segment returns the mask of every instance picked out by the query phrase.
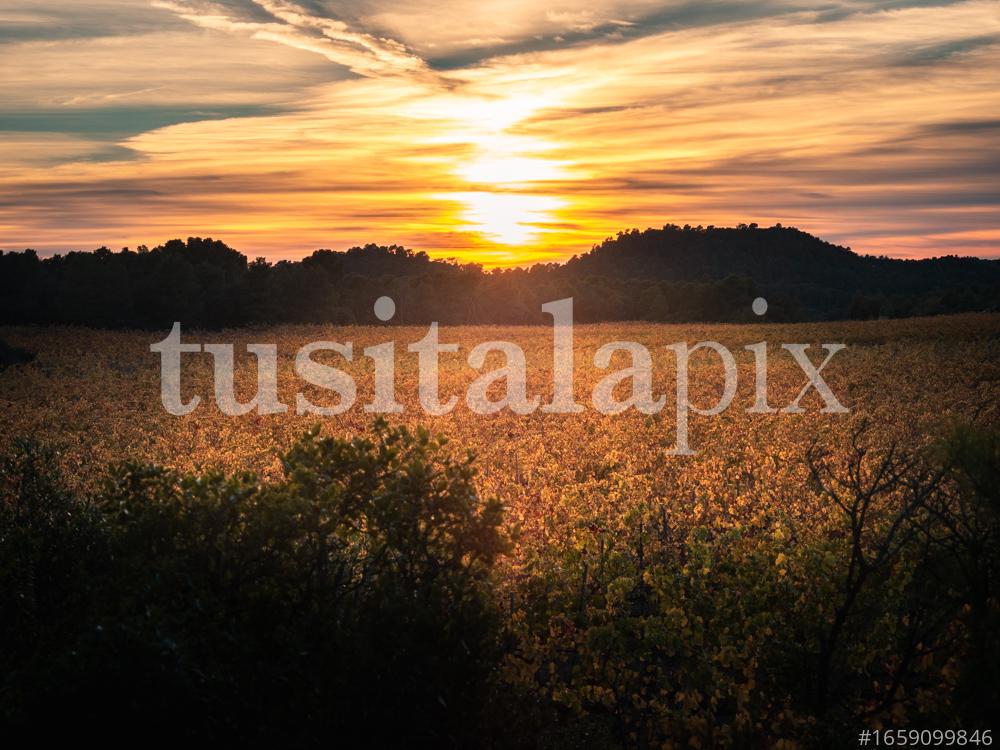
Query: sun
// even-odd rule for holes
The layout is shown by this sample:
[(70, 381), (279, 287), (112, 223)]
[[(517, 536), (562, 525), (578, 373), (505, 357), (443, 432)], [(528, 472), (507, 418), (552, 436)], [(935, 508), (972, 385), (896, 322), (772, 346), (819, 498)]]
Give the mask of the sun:
[(474, 232), (495, 243), (513, 246), (521, 246), (531, 243), (543, 233), (551, 231), (547, 225), (553, 221), (555, 211), (563, 207), (566, 201), (552, 196), (516, 193), (485, 192), (462, 192), (443, 195), (438, 198), (458, 202), (461, 207), (459, 215), (460, 229)]
[(564, 165), (554, 160), (505, 154), (486, 154), (457, 168), (455, 174), (470, 183), (504, 186), (521, 185), (533, 182), (562, 179), (566, 176)]
[[(420, 110), (409, 112), (415, 117), (435, 118), (436, 132), (431, 140), (436, 144), (452, 144), (459, 147), (446, 168), (455, 185), (433, 195), (434, 199), (457, 205), (457, 210), (448, 217), (451, 229), (478, 236), (477, 244), (500, 245), (518, 249), (514, 256), (525, 256), (524, 247), (538, 242), (542, 235), (555, 231), (558, 213), (568, 202), (559, 195), (561, 185), (580, 177), (573, 162), (553, 155), (558, 149), (558, 144), (516, 128), (542, 109), (558, 103), (559, 97), (522, 91), (499, 97), (472, 97), (462, 94), (441, 95), (433, 111)], [(439, 112), (448, 112), (442, 120)]]

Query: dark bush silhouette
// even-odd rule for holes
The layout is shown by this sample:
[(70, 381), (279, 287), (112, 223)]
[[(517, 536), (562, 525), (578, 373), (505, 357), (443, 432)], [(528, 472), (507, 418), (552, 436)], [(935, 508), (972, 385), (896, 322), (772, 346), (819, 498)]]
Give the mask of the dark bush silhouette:
[(114, 471), (101, 491), (84, 500), (62, 490), (48, 453), (25, 446), (3, 465), (0, 513), (0, 608), (3, 612), (0, 652), (1, 723), (42, 736), (49, 730), (99, 726), (105, 732), (163, 737), (271, 739), (293, 745), (327, 737), (352, 745), (469, 745), (481, 722), (494, 661), (496, 624), (486, 585), (490, 567), (503, 546), (500, 504), (476, 497), (470, 462), (449, 457), (438, 440), (377, 424), (372, 439), (332, 440), (309, 434), (284, 457), (285, 480), (264, 485), (251, 476), (181, 476), (158, 467), (124, 464)]

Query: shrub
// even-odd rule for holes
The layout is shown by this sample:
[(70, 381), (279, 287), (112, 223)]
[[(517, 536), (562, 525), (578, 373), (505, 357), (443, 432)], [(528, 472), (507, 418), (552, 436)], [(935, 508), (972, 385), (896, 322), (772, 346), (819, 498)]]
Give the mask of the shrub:
[(1, 713), (7, 723), (44, 731), (58, 714), (60, 726), (97, 724), (101, 729), (175, 736), (274, 739), (301, 744), (332, 737), (375, 744), (424, 741), (445, 745), (467, 745), (481, 719), (495, 657), (495, 623), (486, 582), (493, 562), (503, 548), (500, 503), (475, 495), (471, 459), (456, 460), (422, 430), (414, 434), (378, 423), (373, 438), (323, 439), (311, 431), (284, 456), (285, 479), (265, 485), (252, 476), (225, 476), (213, 470), (191, 477), (153, 466), (122, 464), (92, 498), (76, 498), (61, 490), (49, 455), (24, 445), (3, 470), (0, 579), (5, 614)]

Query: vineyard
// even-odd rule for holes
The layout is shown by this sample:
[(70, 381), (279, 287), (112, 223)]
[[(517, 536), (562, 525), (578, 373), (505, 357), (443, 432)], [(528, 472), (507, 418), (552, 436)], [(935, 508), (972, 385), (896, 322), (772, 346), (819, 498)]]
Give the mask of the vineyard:
[[(422, 464), (447, 466), (473, 452), (472, 503), (496, 497), (504, 508), (485, 578), (499, 652), (490, 668), (485, 720), (473, 712), (447, 731), (448, 742), (461, 745), (573, 747), (853, 746), (857, 728), (918, 726), (972, 728), (995, 698), (996, 676), (984, 681), (996, 660), (996, 516), (980, 517), (972, 499), (996, 495), (981, 467), (995, 458), (1000, 386), (1000, 315), (969, 315), (904, 320), (772, 325), (593, 324), (575, 327), (576, 399), (588, 405), (594, 385), (609, 372), (593, 367), (594, 352), (607, 341), (639, 341), (654, 355), (654, 393), (667, 395), (667, 407), (658, 413), (605, 415), (589, 407), (579, 414), (475, 414), (461, 397), (478, 373), (465, 363), (471, 347), (496, 338), (518, 343), (527, 355), (528, 394), (552, 397), (552, 329), (543, 326), (443, 327), (441, 340), (460, 344), (458, 353), (441, 355), (440, 394), (461, 396), (452, 413), (429, 417), (419, 406), (417, 360), (405, 347), (423, 337), (427, 328), (299, 326), (184, 332), (185, 340), (235, 343), (237, 396), (246, 400), (256, 391), (257, 371), (246, 344), (277, 343), (279, 398), (292, 406), (285, 414), (227, 417), (213, 403), (213, 369), (208, 354), (184, 355), (183, 396), (200, 395), (201, 405), (185, 417), (170, 416), (160, 403), (160, 361), (148, 349), (163, 333), (7, 326), (0, 338), (36, 357), (0, 372), (0, 448), (10, 455), (24, 437), (51, 448), (69, 493), (101, 493), (108, 466), (127, 460), (168, 467), (176, 477), (256, 475), (239, 486), (279, 486), (323, 438), (403, 441), (425, 429), (447, 442), (407, 448)], [(293, 370), (294, 353), (307, 342), (352, 340), (355, 351), (390, 340), (396, 342), (395, 398), (406, 408), (380, 427), (363, 407), (375, 392), (370, 360), (329, 359), (358, 382), (358, 403), (344, 414), (323, 418), (295, 414), (296, 391), (323, 405), (331, 394), (302, 383)], [(716, 340), (735, 353), (740, 383), (731, 408), (716, 416), (690, 416), (691, 456), (667, 456), (674, 443), (674, 361), (667, 344)], [(779, 409), (794, 400), (807, 381), (782, 342), (808, 343), (814, 364), (822, 360), (821, 343), (846, 343), (822, 374), (849, 414), (825, 413), (815, 389), (802, 398), (803, 413), (747, 413), (754, 403), (755, 363), (747, 345), (769, 342), (768, 401)], [(724, 377), (717, 356), (702, 351), (690, 361), (690, 402), (706, 408), (718, 400)], [(968, 571), (956, 540), (969, 536), (950, 512), (978, 534), (977, 562), (988, 567), (962, 589)], [(314, 426), (319, 433), (286, 454)]]

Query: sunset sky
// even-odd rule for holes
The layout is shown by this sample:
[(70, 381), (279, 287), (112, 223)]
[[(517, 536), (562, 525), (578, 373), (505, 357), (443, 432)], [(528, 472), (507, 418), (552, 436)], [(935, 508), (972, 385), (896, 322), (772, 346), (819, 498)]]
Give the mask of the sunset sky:
[(789, 224), (862, 252), (912, 257), (945, 253), (1000, 256), (1000, 3), (843, 0), (679, 1), (394, 0), (2, 0), (0, 15), (0, 249), (44, 252), (157, 244), (175, 236), (212, 235), (252, 256), (299, 258), (317, 248), (394, 242), (439, 256), (499, 265), (565, 258), (622, 229), (670, 224)]

